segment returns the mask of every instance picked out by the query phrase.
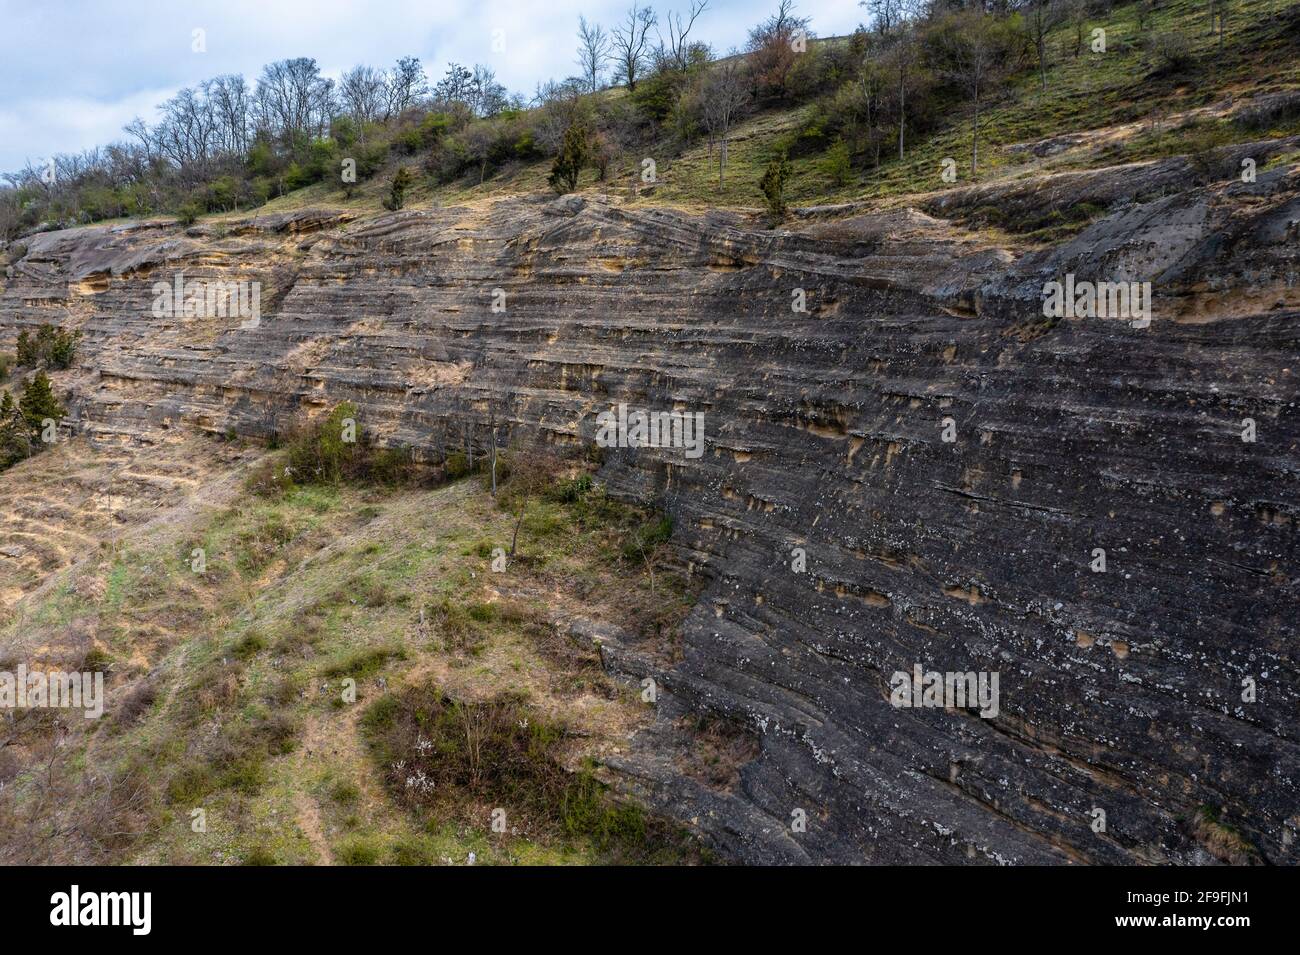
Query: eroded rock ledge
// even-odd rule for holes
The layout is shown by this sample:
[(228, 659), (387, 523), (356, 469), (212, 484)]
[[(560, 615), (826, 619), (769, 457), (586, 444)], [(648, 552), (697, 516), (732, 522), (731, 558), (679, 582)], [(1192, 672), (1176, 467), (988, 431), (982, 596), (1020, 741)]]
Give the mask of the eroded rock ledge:
[[(611, 450), (601, 473), (621, 494), (660, 501), (675, 517), (675, 545), (710, 583), (685, 628), (683, 658), (666, 663), (609, 634), (607, 665), (663, 682), (663, 725), (689, 711), (721, 714), (754, 729), (762, 744), (732, 786), (719, 790), (681, 773), (650, 732), (623, 767), (631, 786), (701, 828), (728, 856), (746, 861), (1104, 863), (1216, 861), (1203, 818), (1230, 823), (1256, 861), (1295, 863), (1300, 825), (1297, 522), (1300, 518), (1300, 174), (1276, 169), (1253, 183), (1187, 190), (1123, 207), (1061, 247), (1017, 254), (914, 210), (804, 223), (796, 232), (765, 232), (735, 214), (690, 215), (583, 200), (521, 198), (357, 221), (327, 211), (251, 220), (232, 228), (95, 227), (34, 236), (9, 270), (0, 300), (0, 343), (43, 321), (80, 327), (85, 336), (75, 369), (62, 375), (76, 430), (102, 441), (144, 440), (164, 428), (267, 434), (293, 410), (355, 399), (383, 438), (433, 459), (467, 439), (483, 443), (489, 416), (507, 420), (515, 442), (591, 443), (596, 413), (614, 404), (705, 412), (708, 451), (696, 461), (668, 449)], [(1153, 282), (1156, 321), (1143, 331), (1114, 320), (1045, 321), (1040, 310), (1042, 282), (1062, 276)], [(255, 330), (231, 320), (155, 319), (150, 286), (182, 269), (188, 279), (261, 280), (264, 317)], [(1000, 715), (890, 706), (889, 676), (917, 664), (939, 671), (999, 671)], [(1107, 572), (1089, 570), (1094, 548), (1106, 549)], [(791, 311), (793, 289), (806, 290), (808, 313)], [(1257, 421), (1258, 441), (1240, 440), (1245, 417)], [(793, 810), (806, 811), (807, 832), (790, 832)], [(791, 570), (793, 548), (806, 551), (806, 573)], [(943, 418), (954, 419), (957, 441), (941, 440)], [(1245, 679), (1257, 685), (1257, 703), (1241, 701)], [(505, 291), (506, 312), (492, 312), (493, 289)], [(1094, 808), (1105, 809), (1106, 831), (1092, 831)]]

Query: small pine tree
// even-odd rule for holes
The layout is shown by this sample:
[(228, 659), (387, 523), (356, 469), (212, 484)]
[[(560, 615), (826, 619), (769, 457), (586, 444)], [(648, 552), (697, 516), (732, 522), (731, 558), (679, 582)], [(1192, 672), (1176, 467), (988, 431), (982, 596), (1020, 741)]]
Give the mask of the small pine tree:
[(35, 342), (26, 330), (21, 330), (18, 335), (16, 347), (16, 364), (22, 367), (33, 367), (37, 364), (38, 354)]
[(784, 193), (786, 184), (790, 175), (790, 167), (786, 154), (783, 152), (779, 160), (773, 160), (769, 165), (762, 178), (760, 185), (767, 202), (769, 210), (774, 217), (780, 219), (785, 217), (787, 210)]
[(24, 330), (19, 333), (16, 346), (16, 361), (19, 366), (31, 368), (46, 367), (58, 369), (65, 369), (71, 366), (81, 334), (79, 331), (66, 330), (47, 324), (42, 324), (33, 336)]
[(556, 192), (562, 195), (576, 189), (581, 171), (588, 164), (590, 157), (589, 135), (585, 126), (579, 122), (572, 122), (565, 132), (561, 149), (555, 160), (548, 182)]
[(77, 344), (81, 336), (81, 332), (59, 329), (54, 329), (49, 346), (48, 363), (51, 368), (60, 369), (68, 369), (74, 360)]
[(405, 199), (405, 192), (414, 183), (414, 176), (407, 167), (403, 166), (396, 171), (391, 184), (389, 197), (384, 203), (385, 207), (391, 211), (397, 211), (404, 207)]
[(6, 390), (0, 398), (0, 470), (4, 470), (32, 455), (32, 441), (29, 428), (10, 392)]
[(31, 432), (38, 436), (42, 430), (46, 419), (58, 421), (64, 416), (65, 410), (55, 395), (49, 378), (44, 371), (39, 371), (27, 385), (19, 403), (19, 409)]

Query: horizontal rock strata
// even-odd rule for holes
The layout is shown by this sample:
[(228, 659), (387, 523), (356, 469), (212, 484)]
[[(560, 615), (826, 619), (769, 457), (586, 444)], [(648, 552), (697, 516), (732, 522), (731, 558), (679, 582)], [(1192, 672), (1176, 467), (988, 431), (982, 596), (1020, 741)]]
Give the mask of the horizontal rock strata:
[[(45, 321), (83, 330), (77, 366), (56, 380), (72, 393), (70, 427), (99, 441), (129, 441), (172, 428), (268, 435), (297, 411), (354, 399), (382, 439), (432, 460), (469, 442), (482, 449), (489, 420), (506, 421), (512, 443), (545, 442), (575, 451), (594, 442), (597, 414), (614, 406), (704, 413), (706, 446), (699, 459), (672, 448), (608, 448), (600, 475), (620, 494), (659, 503), (673, 515), (677, 550), (709, 583), (685, 625), (683, 658), (671, 665), (611, 633), (607, 665), (664, 686), (663, 728), (684, 713), (709, 713), (746, 727), (759, 738), (735, 785), (718, 789), (685, 774), (648, 732), (621, 767), (635, 789), (698, 827), (729, 857), (749, 862), (1074, 863), (1296, 861), (1300, 814), (1297, 522), (1300, 518), (1300, 175), (1280, 168), (1243, 183), (1191, 188), (1119, 206), (1074, 239), (1048, 249), (1013, 252), (916, 210), (809, 220), (793, 231), (765, 231), (739, 214), (702, 215), (533, 196), (356, 221), (329, 211), (266, 217), (227, 227), (95, 227), (33, 236), (10, 267), (0, 302), (0, 343)], [(1155, 320), (1145, 330), (1116, 319), (1044, 319), (1041, 287), (1069, 273), (1084, 281), (1151, 281)], [(186, 279), (262, 282), (260, 322), (154, 316), (152, 286), (183, 270)], [(999, 673), (999, 712), (891, 706), (891, 674), (924, 670)], [(1244, 418), (1255, 422), (1256, 441), (1242, 441)]]

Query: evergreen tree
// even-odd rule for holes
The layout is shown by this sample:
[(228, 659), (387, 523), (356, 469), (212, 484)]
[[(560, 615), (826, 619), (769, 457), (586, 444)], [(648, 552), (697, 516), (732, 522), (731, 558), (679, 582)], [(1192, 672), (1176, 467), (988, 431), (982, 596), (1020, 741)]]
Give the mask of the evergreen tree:
[(18, 365), (24, 367), (32, 367), (36, 365), (38, 358), (35, 342), (31, 338), (27, 330), (23, 330), (18, 333), (16, 348), (16, 360)]
[(384, 203), (385, 207), (392, 211), (400, 210), (404, 206), (406, 190), (411, 186), (414, 180), (414, 175), (403, 165), (397, 169), (391, 184), (390, 196)]
[(42, 324), (33, 336), (27, 330), (20, 331), (16, 345), (16, 359), (19, 366), (31, 368), (46, 367), (65, 369), (71, 366), (81, 333), (77, 331), (67, 331), (48, 324)]
[(0, 470), (7, 469), (32, 454), (32, 444), (30, 430), (11, 394), (6, 390), (0, 398)]
[(566, 129), (560, 151), (556, 158), (548, 181), (558, 194), (564, 194), (575, 190), (581, 170), (588, 164), (590, 156), (589, 138), (587, 129), (582, 123), (575, 121)]
[(769, 210), (775, 218), (784, 218), (787, 210), (784, 194), (785, 186), (790, 176), (790, 167), (786, 154), (783, 153), (779, 160), (773, 160), (769, 165), (762, 178), (760, 185), (763, 193), (766, 198)]
[(67, 331), (55, 328), (52, 332), (47, 359), (50, 367), (57, 369), (66, 369), (71, 367), (75, 354), (77, 345), (82, 333), (78, 331)]
[(38, 438), (44, 426), (44, 421), (48, 419), (59, 421), (66, 412), (55, 395), (50, 380), (44, 371), (39, 371), (26, 387), (19, 403), (21, 414), (31, 432)]

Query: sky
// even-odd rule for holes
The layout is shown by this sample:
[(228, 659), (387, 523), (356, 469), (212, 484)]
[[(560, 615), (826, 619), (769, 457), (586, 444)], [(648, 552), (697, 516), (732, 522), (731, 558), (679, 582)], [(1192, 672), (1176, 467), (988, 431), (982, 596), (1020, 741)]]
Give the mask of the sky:
[[(577, 74), (575, 35), (580, 14), (610, 28), (631, 0), (134, 0), (0, 0), (0, 173), (43, 163), (52, 153), (70, 153), (124, 138), (120, 128), (137, 115), (153, 123), (157, 105), (182, 88), (223, 73), (241, 73), (252, 83), (264, 63), (296, 56), (314, 57), (325, 75), (335, 77), (357, 63), (388, 67), (401, 56), (418, 56), (433, 81), (451, 61), (490, 66), (510, 91), (531, 95), (539, 81)], [(777, 0), (712, 0), (690, 36), (709, 43), (720, 53), (743, 43), (748, 28), (770, 14)], [(811, 31), (822, 36), (850, 33), (866, 15), (854, 0), (797, 0), (795, 13), (812, 18)], [(648, 1), (660, 12), (686, 9), (689, 0)], [(202, 44), (195, 44), (195, 30), (202, 30)]]

